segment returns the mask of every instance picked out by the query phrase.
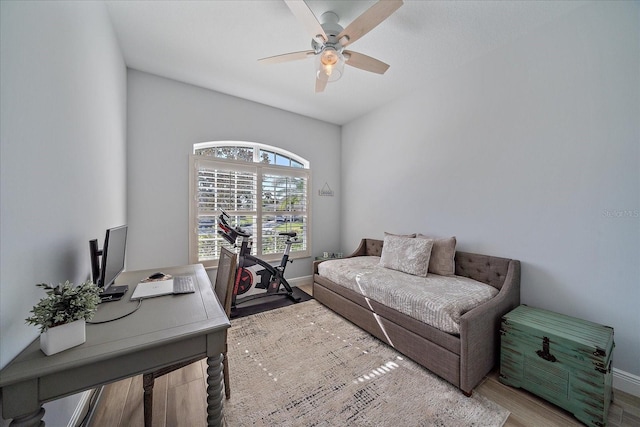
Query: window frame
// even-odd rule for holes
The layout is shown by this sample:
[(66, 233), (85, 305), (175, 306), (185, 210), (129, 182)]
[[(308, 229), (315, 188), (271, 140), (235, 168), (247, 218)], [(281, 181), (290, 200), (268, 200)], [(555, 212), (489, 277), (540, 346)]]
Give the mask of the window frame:
[[(242, 141), (212, 141), (206, 142), (194, 143), (192, 155), (198, 155), (194, 152), (199, 149), (212, 148), (238, 148), (253, 148), (253, 163), (262, 163), (260, 160), (260, 151), (266, 151), (283, 156), (295, 161), (300, 164), (302, 169), (310, 170), (310, 162), (296, 154), (283, 149), (262, 143)], [(203, 156), (203, 157), (223, 160), (223, 159), (212, 156)], [(241, 162), (244, 163), (252, 163), (250, 162)], [(296, 169), (298, 169), (291, 166), (288, 166)]]
[[(217, 266), (218, 258), (199, 260), (199, 218), (203, 215), (219, 215), (220, 210), (200, 211), (198, 196), (199, 171), (202, 165), (213, 170), (224, 168), (228, 170), (234, 170), (255, 173), (256, 185), (255, 194), (256, 200), (255, 211), (225, 211), (232, 217), (239, 215), (256, 216), (256, 223), (255, 234), (251, 237), (255, 255), (269, 262), (279, 261), (282, 256), (282, 252), (262, 254), (263, 236), (263, 218), (269, 216), (283, 216), (300, 215), (306, 217), (305, 230), (305, 235), (299, 235), (304, 241), (304, 250), (291, 250), (290, 259), (296, 259), (307, 258), (311, 256), (311, 211), (312, 193), (311, 172), (308, 161), (293, 153), (271, 146), (264, 144), (239, 141), (219, 141), (193, 144), (193, 152), (189, 157), (189, 263), (201, 263), (207, 268), (213, 268)], [(263, 175), (271, 175), (302, 178), (306, 179), (305, 204), (305, 211), (267, 211), (263, 209), (262, 195)], [(254, 161), (235, 160), (207, 155), (201, 155), (195, 154), (196, 150), (203, 148), (216, 148), (219, 147), (253, 147)], [(261, 162), (260, 150), (287, 157), (292, 161), (303, 166), (282, 166)], [(224, 241), (224, 246), (230, 248), (228, 244)]]

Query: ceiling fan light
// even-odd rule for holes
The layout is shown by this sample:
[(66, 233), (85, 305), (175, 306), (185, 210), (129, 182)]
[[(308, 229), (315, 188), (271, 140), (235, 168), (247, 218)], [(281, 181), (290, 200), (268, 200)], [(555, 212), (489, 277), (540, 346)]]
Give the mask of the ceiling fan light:
[(320, 60), (323, 66), (335, 66), (339, 61), (340, 60), (339, 53), (333, 49), (326, 48), (320, 55)]
[(316, 67), (318, 78), (322, 79), (322, 74), (326, 75), (327, 82), (334, 82), (341, 78), (343, 72), (345, 59), (342, 54), (334, 49), (329, 47), (327, 47), (317, 56)]

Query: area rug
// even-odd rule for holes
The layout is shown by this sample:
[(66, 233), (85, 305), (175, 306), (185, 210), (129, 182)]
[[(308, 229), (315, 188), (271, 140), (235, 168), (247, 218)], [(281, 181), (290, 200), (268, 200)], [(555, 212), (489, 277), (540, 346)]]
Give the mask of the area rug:
[[(283, 307), (290, 305), (295, 304), (293, 300), (285, 296), (278, 295), (276, 296), (267, 296), (259, 298), (231, 308), (230, 318), (233, 319), (250, 315)], [(292, 287), (293, 296), (300, 299), (298, 303), (310, 300), (312, 297), (308, 294), (296, 286)]]
[(225, 422), (229, 426), (502, 426), (510, 414), (507, 410), (476, 393), (470, 398), (466, 397), (457, 389), (312, 299), (306, 302), (234, 320), (228, 334), (228, 346), (231, 398), (224, 401)]

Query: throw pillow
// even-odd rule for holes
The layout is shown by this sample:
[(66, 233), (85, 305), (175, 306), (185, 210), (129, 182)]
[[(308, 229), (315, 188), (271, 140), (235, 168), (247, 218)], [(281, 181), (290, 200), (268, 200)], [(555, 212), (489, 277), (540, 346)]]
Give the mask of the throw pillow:
[(429, 272), (435, 274), (448, 276), (455, 274), (455, 262), (456, 240), (455, 236), (449, 238), (439, 239), (434, 239), (425, 235), (418, 234), (417, 238), (424, 239), (429, 239), (433, 240), (433, 246), (429, 263)]
[(433, 240), (425, 239), (418, 239), (400, 236), (386, 235), (384, 241), (380, 262), (381, 266), (417, 276), (426, 277), (428, 272), (429, 260), (433, 244)]

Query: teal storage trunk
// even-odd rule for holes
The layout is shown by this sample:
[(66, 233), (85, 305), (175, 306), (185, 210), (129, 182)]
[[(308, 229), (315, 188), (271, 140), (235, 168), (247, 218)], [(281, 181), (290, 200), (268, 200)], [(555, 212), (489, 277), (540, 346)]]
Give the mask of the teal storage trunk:
[(589, 426), (606, 426), (608, 411), (612, 398), (612, 377), (611, 366), (614, 343), (613, 337), (614, 333), (613, 328), (549, 311), (522, 305), (503, 316), (501, 326), (500, 383), (525, 389), (569, 411), (579, 420)]

